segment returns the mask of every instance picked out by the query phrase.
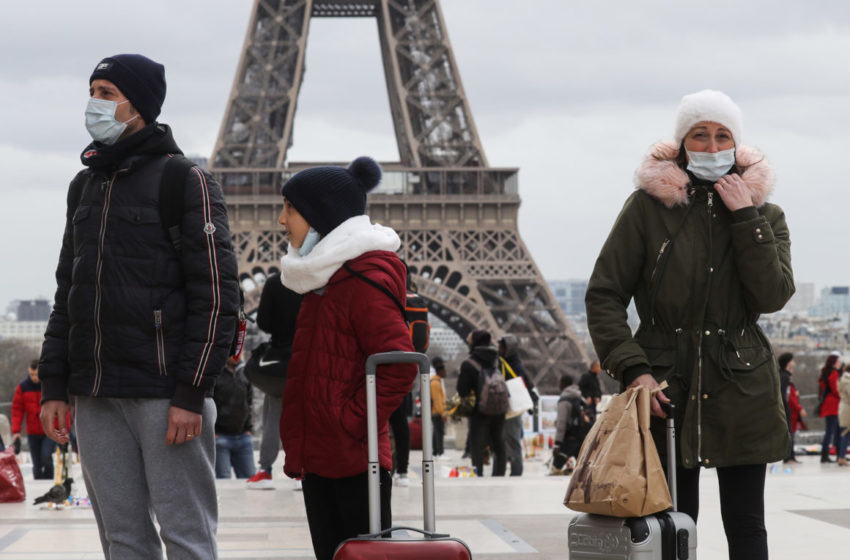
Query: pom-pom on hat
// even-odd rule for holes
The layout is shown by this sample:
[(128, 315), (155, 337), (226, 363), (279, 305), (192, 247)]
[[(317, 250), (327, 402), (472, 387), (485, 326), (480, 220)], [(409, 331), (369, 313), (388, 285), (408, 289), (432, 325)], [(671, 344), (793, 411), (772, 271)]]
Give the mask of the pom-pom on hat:
[(116, 85), (139, 113), (147, 124), (154, 122), (160, 113), (165, 98), (166, 88), (164, 66), (142, 55), (136, 54), (121, 54), (105, 58), (98, 63), (90, 77), (89, 84), (96, 79), (106, 79)]
[(706, 89), (683, 97), (678, 107), (675, 124), (674, 139), (676, 146), (680, 146), (684, 138), (694, 125), (700, 122), (708, 121), (720, 124), (726, 127), (731, 133), (736, 146), (740, 146), (742, 138), (742, 116), (740, 108), (728, 95), (719, 91)]
[(287, 181), (281, 189), (281, 193), (295, 208), (308, 223), (323, 237), (349, 218), (365, 214), (366, 206), (366, 195), (379, 184), (382, 174), (381, 168), (372, 158), (361, 156), (353, 161), (347, 168), (332, 166), (315, 167), (298, 172)]

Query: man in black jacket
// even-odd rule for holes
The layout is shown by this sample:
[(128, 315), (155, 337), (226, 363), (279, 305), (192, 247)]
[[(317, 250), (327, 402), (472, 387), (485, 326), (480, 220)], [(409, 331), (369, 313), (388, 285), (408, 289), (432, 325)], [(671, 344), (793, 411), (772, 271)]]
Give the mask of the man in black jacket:
[(91, 74), (85, 125), (94, 140), (81, 153), (84, 168), (72, 181), (68, 192), (65, 228), (56, 275), (57, 289), (40, 360), (43, 405), (41, 419), (47, 435), (61, 444), (69, 441), (65, 418), (69, 396), (75, 399), (77, 430), (84, 477), (107, 558), (161, 557), (163, 540), (169, 557), (208, 559), (216, 557), (217, 510), (213, 468), (215, 448), (213, 426), (215, 407), (209, 394), (228, 355), (236, 326), (238, 303), (237, 270), (221, 187), (207, 174), (195, 166), (185, 175), (182, 219), (174, 243), (164, 229), (159, 201), (163, 170), (170, 157), (181, 154), (167, 125), (156, 123), (166, 92), (163, 66), (143, 56), (123, 54), (102, 59)]
[(506, 469), (506, 454), (502, 434), (506, 415), (486, 415), (481, 410), (481, 392), (485, 377), (492, 375), (501, 375), (497, 368), (498, 350), (492, 344), (491, 334), (485, 330), (475, 330), (468, 335), (467, 342), (470, 349), (469, 357), (461, 364), (457, 385), (457, 393), (464, 398), (475, 392), (476, 406), (470, 417), (469, 430), (471, 459), (477, 476), (485, 476), (483, 471), (485, 448), (489, 445), (494, 456), (492, 476), (504, 476)]
[(216, 478), (230, 479), (234, 473), (236, 478), (247, 479), (255, 474), (252, 433), (253, 429), (252, 417), (253, 387), (244, 375), (244, 363), (231, 356), (217, 377), (213, 395), (217, 412), (215, 424), (216, 449), (215, 468)]
[(595, 410), (596, 405), (598, 405), (602, 396), (602, 392), (599, 377), (601, 370), (600, 362), (596, 360), (591, 363), (588, 372), (582, 375), (579, 382), (579, 386), (582, 395), (586, 402)]

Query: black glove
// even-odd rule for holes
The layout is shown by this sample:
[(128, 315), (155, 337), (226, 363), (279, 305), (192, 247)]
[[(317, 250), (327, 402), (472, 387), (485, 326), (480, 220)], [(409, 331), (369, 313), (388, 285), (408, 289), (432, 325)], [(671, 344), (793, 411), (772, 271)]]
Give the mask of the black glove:
[(14, 453), (16, 455), (20, 454), (21, 448), (21, 440), (20, 438), (16, 438), (13, 443)]

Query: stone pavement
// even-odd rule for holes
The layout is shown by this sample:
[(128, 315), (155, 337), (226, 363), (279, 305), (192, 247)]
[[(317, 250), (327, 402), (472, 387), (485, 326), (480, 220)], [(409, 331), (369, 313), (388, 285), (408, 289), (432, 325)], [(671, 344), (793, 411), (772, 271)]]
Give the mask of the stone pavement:
[[(452, 461), (438, 461), (436, 491), (437, 530), (461, 538), (469, 545), (475, 558), (494, 560), (543, 560), (568, 558), (565, 531), (573, 514), (561, 504), (569, 480), (565, 477), (548, 477), (541, 459), (526, 460), (526, 472), (522, 478), (443, 478), (453, 464), (469, 464), (451, 449)], [(850, 544), (850, 468), (819, 464), (817, 456), (802, 457), (803, 464), (786, 473), (781, 465), (767, 476), (766, 510), (772, 560), (825, 560), (847, 555)], [(219, 481), (220, 522), (218, 536), (221, 559), (308, 559), (313, 557), (301, 494), (290, 479), (276, 478), (274, 491), (248, 491), (241, 480)], [(52, 482), (27, 480), (27, 502), (15, 504), (0, 504), (0, 560), (83, 560), (102, 558), (95, 523), (90, 508), (51, 510), (32, 505), (33, 498), (46, 492)], [(720, 519), (715, 471), (706, 469), (702, 474), (700, 519), (698, 525), (698, 557), (702, 560), (726, 559), (726, 544)], [(421, 526), (421, 486), (418, 482), (420, 452), (411, 453), (411, 487), (393, 489), (394, 525)]]

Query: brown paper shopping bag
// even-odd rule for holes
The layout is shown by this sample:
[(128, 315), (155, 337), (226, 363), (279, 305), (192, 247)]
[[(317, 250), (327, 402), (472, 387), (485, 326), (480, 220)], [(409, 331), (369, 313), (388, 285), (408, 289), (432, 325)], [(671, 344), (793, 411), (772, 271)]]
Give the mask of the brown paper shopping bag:
[(568, 508), (577, 511), (619, 517), (632, 517), (649, 515), (672, 507), (671, 498), (659, 457), (649, 430), (650, 416), (650, 393), (648, 388), (642, 386), (632, 388), (612, 398), (609, 405), (590, 430), (580, 451), (576, 469), (571, 478), (564, 502)]

